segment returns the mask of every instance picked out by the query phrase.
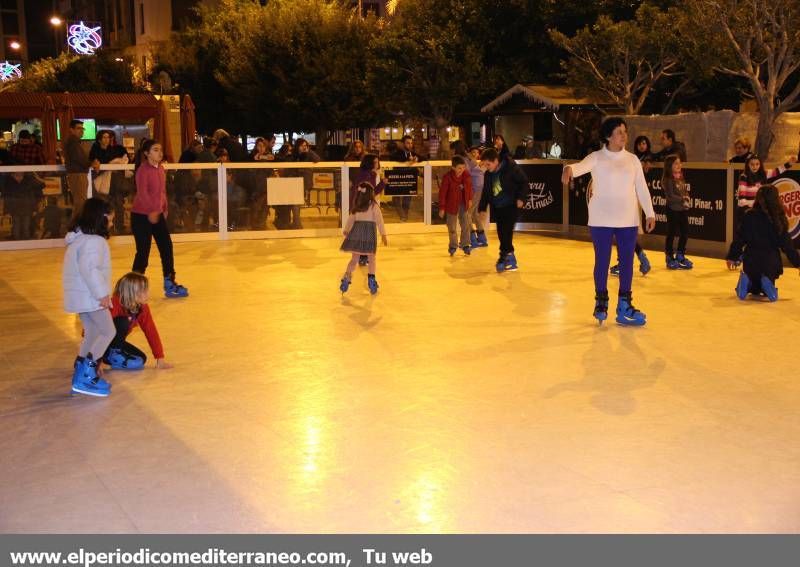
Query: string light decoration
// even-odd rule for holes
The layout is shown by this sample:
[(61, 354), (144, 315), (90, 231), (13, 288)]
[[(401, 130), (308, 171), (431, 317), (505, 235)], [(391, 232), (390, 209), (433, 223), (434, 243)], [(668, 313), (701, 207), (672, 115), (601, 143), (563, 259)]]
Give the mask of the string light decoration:
[(80, 22), (71, 24), (68, 28), (67, 43), (70, 48), (77, 53), (83, 55), (93, 55), (102, 45), (102, 38), (100, 34), (101, 26), (93, 27), (86, 26), (82, 20)]
[(6, 82), (23, 77), (22, 76), (21, 64), (15, 64), (7, 60), (0, 62), (0, 81)]

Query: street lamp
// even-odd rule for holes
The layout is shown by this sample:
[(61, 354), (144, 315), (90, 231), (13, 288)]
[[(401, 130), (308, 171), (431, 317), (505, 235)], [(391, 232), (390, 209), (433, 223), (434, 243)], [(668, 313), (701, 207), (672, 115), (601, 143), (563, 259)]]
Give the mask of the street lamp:
[(17, 41), (15, 40), (11, 42), (10, 41), (9, 47), (14, 50), (18, 50), (21, 48), (21, 44)]
[(59, 38), (59, 31), (60, 27), (63, 23), (63, 21), (58, 15), (53, 15), (49, 20), (53, 28), (54, 44), (56, 56), (61, 51), (60, 47)]

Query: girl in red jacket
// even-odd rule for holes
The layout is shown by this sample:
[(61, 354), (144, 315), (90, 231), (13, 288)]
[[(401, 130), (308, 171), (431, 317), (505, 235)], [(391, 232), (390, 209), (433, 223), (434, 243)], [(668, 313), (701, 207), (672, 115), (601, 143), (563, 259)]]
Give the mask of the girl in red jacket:
[(160, 254), (164, 279), (164, 290), (166, 298), (188, 297), (188, 289), (176, 283), (174, 267), (173, 247), (166, 221), (167, 214), (166, 175), (162, 166), (163, 152), (161, 144), (152, 139), (144, 139), (135, 159), (135, 172), (136, 192), (131, 211), (131, 226), (136, 246), (136, 253), (133, 264), (132, 270), (144, 274), (148, 264), (151, 242), (154, 237)]
[[(439, 193), (439, 218), (446, 218), (449, 234), (449, 242), (448, 253), (453, 256), (458, 247), (462, 248), (465, 255), (470, 255), (470, 236), (471, 224), (467, 218), (467, 213), (470, 209), (472, 197), (472, 187), (471, 176), (467, 170), (465, 160), (460, 156), (453, 156), (451, 163), (451, 170), (443, 177)], [(460, 227), (460, 237), (457, 241), (457, 222)]]
[(173, 367), (164, 359), (164, 352), (159, 335), (147, 302), (149, 298), (149, 288), (148, 279), (140, 273), (130, 272), (122, 277), (116, 284), (112, 298), (111, 314), (116, 330), (116, 334), (102, 359), (114, 369), (138, 370), (144, 367), (147, 357), (141, 350), (126, 341), (127, 336), (137, 325), (142, 328), (156, 361), (156, 368), (167, 369)]

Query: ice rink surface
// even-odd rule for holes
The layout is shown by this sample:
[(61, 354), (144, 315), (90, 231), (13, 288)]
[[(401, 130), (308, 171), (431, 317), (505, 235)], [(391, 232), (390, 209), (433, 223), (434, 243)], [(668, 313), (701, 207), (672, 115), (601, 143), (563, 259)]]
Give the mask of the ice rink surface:
[[(449, 258), (445, 234), (393, 236), (378, 255), (379, 294), (370, 296), (362, 267), (344, 298), (337, 289), (347, 259), (333, 238), (176, 243), (177, 279), (191, 290), (188, 300), (166, 300), (160, 292), (160, 265), (154, 245), (151, 257), (151, 305), (172, 369), (107, 373), (114, 390), (108, 400), (70, 396), (70, 374), (81, 333), (77, 317), (62, 312), (61, 249), (0, 252), (0, 363), (0, 532), (373, 532), (406, 533), (475, 532), (799, 532), (800, 525), (800, 381), (797, 370), (800, 324), (800, 277), (790, 268), (779, 281), (779, 302), (738, 301), (732, 292), (737, 278), (720, 260), (696, 257), (694, 271), (666, 271), (662, 252), (648, 252), (655, 269), (646, 277), (634, 276), (634, 304), (648, 315), (646, 328), (598, 327), (593, 318), (592, 248), (589, 243), (525, 234), (515, 236), (520, 271), (495, 274), (496, 238), (491, 234), (490, 248)], [(133, 255), (132, 244), (112, 244), (114, 279), (128, 271)], [(151, 354), (139, 329), (130, 339)], [(614, 308), (618, 281), (609, 285)]]

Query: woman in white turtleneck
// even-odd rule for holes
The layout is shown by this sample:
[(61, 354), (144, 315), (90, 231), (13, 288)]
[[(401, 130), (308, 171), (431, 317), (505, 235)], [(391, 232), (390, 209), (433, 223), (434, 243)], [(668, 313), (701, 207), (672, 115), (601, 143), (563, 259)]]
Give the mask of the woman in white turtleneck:
[(574, 178), (591, 172), (593, 189), (589, 205), (589, 227), (595, 251), (594, 277), (596, 292), (594, 316), (601, 323), (606, 319), (609, 299), (607, 285), (613, 240), (616, 238), (620, 264), (620, 276), (619, 299), (616, 311), (616, 322), (626, 325), (645, 325), (646, 315), (633, 307), (631, 290), (633, 275), (633, 260), (639, 224), (639, 206), (645, 211), (647, 232), (652, 231), (655, 225), (655, 215), (641, 163), (635, 155), (625, 150), (627, 139), (627, 125), (621, 117), (606, 118), (601, 126), (600, 134), (605, 146), (601, 149), (590, 154), (580, 162), (565, 166), (562, 181), (566, 184)]

